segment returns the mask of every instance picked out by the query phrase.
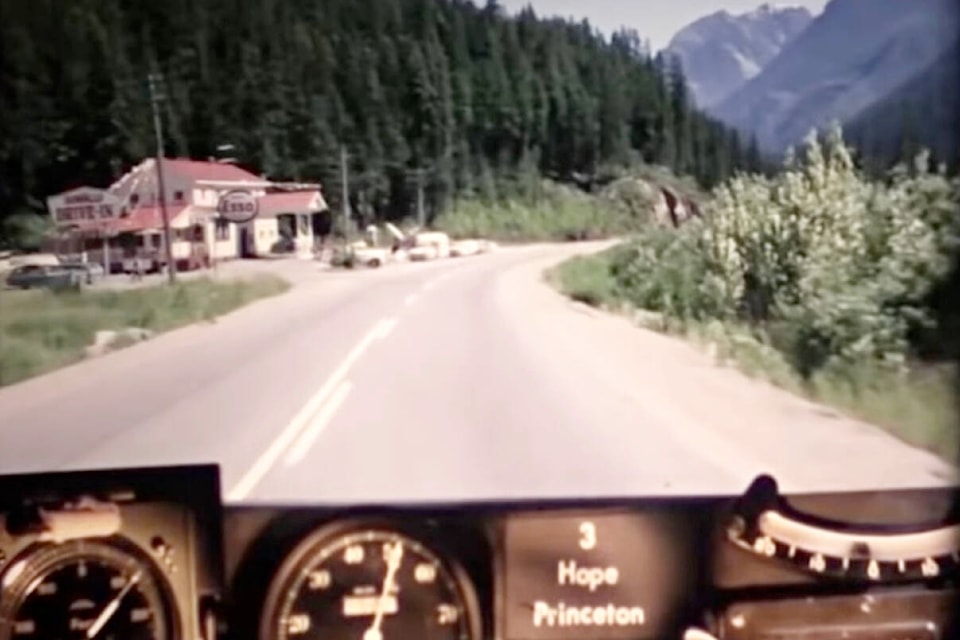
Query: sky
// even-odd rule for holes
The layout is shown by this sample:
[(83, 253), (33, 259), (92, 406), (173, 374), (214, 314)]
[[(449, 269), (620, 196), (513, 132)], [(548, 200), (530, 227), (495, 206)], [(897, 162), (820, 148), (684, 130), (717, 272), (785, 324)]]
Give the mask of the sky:
[[(677, 31), (699, 18), (724, 9), (733, 14), (748, 12), (766, 3), (776, 7), (795, 6), (805, 6), (815, 15), (821, 13), (828, 0), (715, 0), (499, 0), (499, 4), (513, 14), (530, 3), (539, 17), (558, 15), (565, 18), (588, 19), (592, 25), (608, 35), (622, 26), (635, 29), (642, 38), (649, 38), (654, 52), (662, 49)], [(481, 5), (485, 3), (481, 0), (474, 0)]]

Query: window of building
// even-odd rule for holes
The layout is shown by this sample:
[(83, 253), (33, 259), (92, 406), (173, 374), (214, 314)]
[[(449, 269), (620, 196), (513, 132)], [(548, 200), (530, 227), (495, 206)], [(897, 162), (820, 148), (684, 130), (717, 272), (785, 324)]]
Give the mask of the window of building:
[(132, 195), (131, 193), (129, 200), (132, 205), (136, 205), (139, 201), (139, 194), (137, 193), (133, 193)]
[(174, 196), (174, 201), (177, 202), (182, 202), (184, 198), (184, 194), (183, 191), (175, 191)]

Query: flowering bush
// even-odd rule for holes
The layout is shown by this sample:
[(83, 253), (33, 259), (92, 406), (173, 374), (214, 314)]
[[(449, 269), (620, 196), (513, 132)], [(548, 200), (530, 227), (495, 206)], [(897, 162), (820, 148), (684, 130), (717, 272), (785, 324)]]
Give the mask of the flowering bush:
[(822, 145), (813, 135), (806, 140), (803, 158), (788, 157), (784, 171), (774, 178), (740, 175), (717, 188), (704, 220), (691, 222), (678, 231), (651, 228), (618, 254), (611, 264), (611, 273), (623, 295), (635, 305), (662, 312), (681, 321), (712, 319), (735, 320), (754, 326), (806, 377), (821, 369), (863, 362), (899, 367), (904, 364), (913, 332), (930, 327), (934, 321), (929, 306), (930, 293), (947, 274), (960, 237), (960, 187), (940, 172), (930, 172), (927, 155), (921, 154), (911, 167), (899, 167), (884, 184), (867, 182), (856, 168), (851, 151), (844, 145), (839, 127), (833, 128)]

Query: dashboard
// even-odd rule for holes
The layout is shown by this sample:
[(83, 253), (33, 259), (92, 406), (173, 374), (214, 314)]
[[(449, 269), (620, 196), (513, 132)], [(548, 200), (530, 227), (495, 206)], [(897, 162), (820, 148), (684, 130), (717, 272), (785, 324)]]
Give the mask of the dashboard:
[(682, 638), (686, 640), (935, 640), (960, 636), (956, 583), (960, 566), (960, 514), (949, 489), (782, 495), (774, 478), (761, 475), (739, 496), (344, 506), (288, 505), (223, 505), (218, 467), (200, 465), (0, 476), (0, 640), (635, 640)]

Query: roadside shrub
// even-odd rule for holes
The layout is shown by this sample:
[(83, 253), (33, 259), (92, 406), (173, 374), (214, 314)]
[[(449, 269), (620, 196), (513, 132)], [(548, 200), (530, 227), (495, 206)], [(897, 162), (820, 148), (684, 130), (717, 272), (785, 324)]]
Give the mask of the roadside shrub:
[(506, 241), (570, 241), (596, 239), (624, 231), (622, 217), (593, 197), (575, 188), (543, 180), (538, 187), (523, 197), (499, 200), (471, 199), (458, 201), (455, 206), (438, 217), (433, 226), (457, 238), (480, 237)]
[(611, 259), (610, 271), (620, 295), (634, 306), (666, 314), (679, 321), (704, 320), (711, 318), (723, 318), (727, 315), (722, 284), (710, 271), (709, 257), (702, 251), (702, 238), (699, 234), (696, 223), (691, 223), (678, 230), (652, 226), (626, 246), (618, 249)]
[(659, 311), (683, 322), (713, 319), (738, 322), (753, 328), (771, 342), (806, 379), (818, 371), (838, 371), (865, 363), (901, 372), (911, 351), (911, 336), (938, 333), (929, 300), (948, 271), (960, 237), (958, 182), (930, 169), (927, 155), (921, 154), (911, 166), (898, 168), (885, 183), (869, 183), (857, 172), (850, 150), (844, 145), (839, 127), (834, 128), (822, 146), (813, 135), (807, 139), (803, 158), (788, 157), (784, 172), (773, 178), (740, 175), (717, 188), (704, 220), (689, 223), (679, 230), (649, 229), (609, 261), (617, 293), (637, 306)]
[(648, 225), (652, 219), (654, 193), (643, 183), (633, 178), (625, 178), (608, 185), (600, 194), (589, 194), (577, 188), (547, 180), (539, 181), (538, 186), (517, 197), (500, 199), (475, 198), (458, 201), (434, 221), (434, 227), (456, 238), (481, 237), (511, 242), (530, 241), (575, 241), (594, 240), (638, 231)]
[(678, 229), (646, 228), (630, 242), (582, 260), (575, 270), (569, 261), (556, 271), (564, 289), (586, 300), (593, 282), (609, 307), (621, 302), (653, 312), (658, 321), (641, 323), (657, 330), (677, 330), (700, 342), (722, 362), (734, 361), (743, 370), (861, 417), (915, 444), (956, 462), (958, 408), (955, 401), (956, 360), (960, 354), (960, 302), (950, 281), (951, 269), (960, 269), (960, 180), (931, 169), (925, 152), (891, 172), (884, 181), (866, 181), (856, 168), (838, 127), (821, 144), (810, 136), (801, 157), (788, 157), (784, 170), (774, 177), (740, 175), (715, 189), (702, 217)]
[(595, 307), (602, 307), (617, 302), (616, 292), (613, 291), (613, 282), (606, 271), (607, 265), (605, 261), (595, 259), (592, 255), (574, 257), (563, 264), (562, 268), (549, 271), (547, 277), (564, 290), (567, 295), (574, 300)]

